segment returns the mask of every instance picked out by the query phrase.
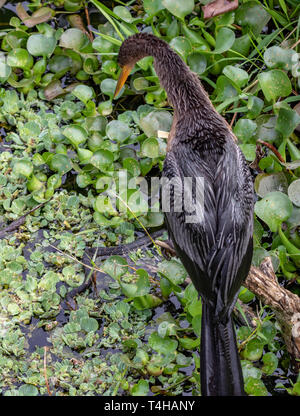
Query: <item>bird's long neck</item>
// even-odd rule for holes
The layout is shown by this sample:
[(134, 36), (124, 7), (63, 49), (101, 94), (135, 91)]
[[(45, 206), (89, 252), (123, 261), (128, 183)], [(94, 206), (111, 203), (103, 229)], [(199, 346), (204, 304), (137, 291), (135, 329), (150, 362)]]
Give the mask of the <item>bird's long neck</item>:
[(208, 105), (211, 106), (210, 102), (206, 93), (202, 87), (197, 75), (191, 72), (187, 66), (175, 52), (168, 48), (162, 51), (159, 51), (159, 56), (155, 56), (157, 52), (154, 52), (154, 67), (162, 85), (166, 91), (170, 103), (174, 108), (177, 114), (177, 118), (186, 113), (198, 109), (198, 111), (204, 110)]

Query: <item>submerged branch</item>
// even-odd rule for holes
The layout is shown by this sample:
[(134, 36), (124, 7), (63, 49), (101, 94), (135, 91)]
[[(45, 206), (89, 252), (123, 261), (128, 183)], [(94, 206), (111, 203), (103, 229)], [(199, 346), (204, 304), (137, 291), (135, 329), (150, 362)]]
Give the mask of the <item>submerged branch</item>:
[(280, 286), (275, 275), (271, 260), (268, 256), (262, 263), (260, 268), (252, 266), (248, 275), (243, 285), (256, 295), (264, 304), (269, 306), (272, 309), (281, 328), (283, 338), (287, 347), (287, 349), (292, 359), (292, 365), (296, 371), (300, 371), (300, 298), (288, 290)]

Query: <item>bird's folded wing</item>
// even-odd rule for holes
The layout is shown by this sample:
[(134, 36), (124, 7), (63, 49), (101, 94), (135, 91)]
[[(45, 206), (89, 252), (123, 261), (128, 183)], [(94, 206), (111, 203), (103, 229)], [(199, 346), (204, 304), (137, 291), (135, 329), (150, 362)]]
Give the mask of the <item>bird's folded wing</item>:
[(214, 305), (217, 314), (227, 314), (235, 300), (237, 292), (249, 269), (252, 256), (252, 206), (253, 202), (252, 187), (252, 181), (243, 156), (234, 143), (231, 152), (226, 151), (213, 170), (204, 161), (199, 159), (197, 163), (188, 163), (171, 151), (167, 156), (164, 167), (164, 175), (181, 177), (202, 176), (204, 184), (203, 205), (204, 209), (199, 222), (191, 223), (186, 221), (186, 212), (165, 212), (166, 223), (178, 254), (182, 261), (199, 293), (208, 301)]

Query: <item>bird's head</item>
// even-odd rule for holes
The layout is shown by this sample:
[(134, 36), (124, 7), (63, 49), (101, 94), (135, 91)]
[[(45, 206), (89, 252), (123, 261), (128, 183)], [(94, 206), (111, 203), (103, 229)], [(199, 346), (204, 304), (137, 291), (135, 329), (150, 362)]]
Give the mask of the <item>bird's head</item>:
[(126, 81), (136, 62), (145, 57), (145, 56), (154, 55), (153, 51), (161, 48), (166, 49), (167, 45), (164, 41), (151, 34), (147, 33), (138, 33), (126, 39), (122, 44), (119, 51), (118, 58), (118, 63), (122, 70), (120, 75), (118, 81), (114, 95), (115, 98), (119, 93)]

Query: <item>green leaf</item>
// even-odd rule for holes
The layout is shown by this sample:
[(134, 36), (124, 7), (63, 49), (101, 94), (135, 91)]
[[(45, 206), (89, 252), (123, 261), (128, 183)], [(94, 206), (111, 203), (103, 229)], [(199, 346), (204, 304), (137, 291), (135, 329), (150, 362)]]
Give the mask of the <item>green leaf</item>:
[(103, 270), (113, 278), (117, 280), (119, 280), (121, 276), (127, 272), (128, 269), (127, 260), (120, 256), (113, 255), (106, 260), (103, 265)]
[(300, 122), (300, 117), (296, 111), (283, 107), (281, 107), (279, 111), (275, 127), (277, 131), (281, 132), (281, 133), (284, 138), (288, 138), (293, 132)]
[(244, 143), (246, 144), (240, 144), (239, 146), (242, 151), (244, 155), (246, 160), (249, 161), (254, 161), (256, 157), (256, 145), (252, 144)]
[(199, 347), (200, 343), (200, 339), (199, 337), (195, 339), (190, 338), (186, 337), (187, 338), (179, 338), (179, 342), (181, 347), (188, 350), (192, 350)]
[(236, 19), (236, 23), (249, 29), (250, 33), (252, 31), (255, 36), (257, 36), (267, 24), (271, 17), (265, 9), (261, 5), (254, 1), (249, 1), (246, 3), (241, 4), (235, 12)]
[(93, 155), (93, 152), (87, 149), (79, 148), (78, 147), (77, 152), (78, 156), (81, 163), (84, 164), (88, 163)]
[(51, 170), (59, 172), (62, 175), (66, 173), (72, 169), (72, 166), (70, 160), (67, 155), (61, 154), (55, 154), (51, 159), (49, 165), (51, 169)]
[[(106, 78), (101, 82), (100, 87), (102, 93), (109, 96), (111, 99), (113, 98), (117, 83), (117, 81), (110, 78)], [(121, 96), (123, 91), (124, 91), (124, 87), (122, 87), (121, 91), (118, 96), (118, 97)]]
[(162, 302), (162, 300), (156, 296), (151, 294), (146, 294), (146, 295), (135, 297), (133, 301), (133, 306), (138, 310), (143, 310), (148, 309), (155, 308), (161, 304)]
[(264, 101), (258, 97), (251, 95), (248, 100), (247, 107), (248, 108), (247, 117), (250, 119), (254, 119), (261, 113), (261, 109), (262, 111), (264, 105)]
[(107, 124), (106, 131), (106, 133), (109, 138), (114, 141), (117, 141), (118, 143), (122, 143), (126, 140), (131, 136), (132, 132), (131, 128), (126, 124), (122, 122), (117, 120), (114, 120)]
[[(94, 208), (97, 212), (97, 214), (99, 214), (116, 215), (117, 213), (112, 200), (107, 196), (103, 195), (99, 195), (96, 199), (94, 204)], [(97, 215), (95, 219), (95, 221), (100, 225), (105, 225), (103, 226), (112, 225), (112, 221), (113, 220), (107, 221), (103, 215)]]
[(185, 280), (187, 276), (187, 273), (185, 269), (181, 263), (175, 260), (169, 260), (171, 261), (163, 260), (159, 265), (158, 271), (165, 277), (174, 285), (178, 285), (182, 284)]
[(19, 159), (14, 165), (13, 170), (15, 174), (20, 175), (20, 174), (25, 176), (25, 177), (29, 178), (33, 171), (33, 165), (31, 161), (27, 159)]
[(160, 337), (157, 332), (152, 332), (152, 333), (149, 338), (148, 341), (149, 346), (159, 353), (166, 355), (168, 355), (176, 351), (178, 344), (178, 342), (168, 337), (164, 337), (164, 338)]
[(231, 48), (235, 40), (235, 36), (234, 32), (230, 29), (226, 27), (222, 27), (219, 31), (216, 37), (216, 44), (213, 53), (217, 54), (221, 54), (223, 53)]
[(106, 150), (100, 149), (95, 152), (90, 160), (90, 163), (97, 168), (105, 172), (108, 167), (112, 164), (114, 160), (114, 156), (113, 153), (108, 150)]
[(145, 11), (149, 16), (153, 16), (156, 14), (161, 10), (165, 8), (163, 4), (162, 5), (162, 0), (143, 0), (143, 6)]
[(275, 172), (271, 174), (263, 173), (258, 174), (255, 179), (255, 185), (254, 183), (255, 192), (262, 198), (271, 192), (278, 191), (285, 193), (287, 193), (288, 187), (288, 182), (286, 176), (283, 172)]
[(235, 126), (233, 131), (238, 138), (243, 141), (249, 140), (254, 134), (256, 130), (257, 126), (256, 122), (253, 121), (249, 119), (239, 119)]
[(135, 177), (139, 175), (141, 171), (140, 168), (139, 164), (137, 160), (133, 158), (125, 158), (122, 163), (123, 163), (123, 168), (127, 170), (131, 175)]
[[(101, 53), (109, 53), (113, 52), (114, 48), (114, 43), (111, 42), (107, 39), (102, 38), (104, 37), (99, 36), (95, 38), (92, 44), (92, 47), (97, 51)], [(120, 42), (118, 40), (117, 45), (120, 46)]]
[(278, 366), (278, 359), (274, 353), (270, 352), (269, 352), (265, 354), (264, 355), (262, 359), (264, 364), (262, 368), (262, 370), (265, 374), (270, 375), (274, 373)]
[(203, 54), (196, 52), (192, 52), (194, 53), (189, 54), (187, 58), (187, 63), (191, 70), (199, 75), (205, 72), (207, 64), (207, 60), (205, 56)]
[(18, 391), (19, 391), (19, 395), (22, 396), (36, 396), (40, 393), (39, 392), (37, 388), (37, 387), (31, 384), (25, 384), (21, 386), (20, 387)]
[(188, 305), (187, 310), (189, 314), (193, 317), (194, 317), (202, 313), (202, 303), (201, 299), (196, 299), (189, 304)]
[(293, 65), (293, 56), (297, 53), (291, 49), (285, 49), (281, 47), (277, 46), (273, 46), (269, 48), (264, 52), (264, 60), (267, 67), (273, 69), (273, 68), (277, 68), (285, 70), (291, 70)]
[(259, 379), (251, 377), (250, 377), (246, 379), (245, 386), (245, 391), (248, 395), (255, 396), (266, 396), (268, 395), (268, 391), (265, 386), (263, 382)]
[(247, 343), (245, 348), (243, 351), (243, 357), (251, 361), (256, 361), (260, 359), (263, 353), (263, 351), (264, 343), (262, 342), (257, 338), (253, 338)]
[(185, 60), (188, 55), (192, 50), (192, 45), (190, 41), (186, 38), (181, 36), (179, 36), (172, 39), (169, 44), (172, 48), (173, 49)]
[(176, 335), (176, 324), (172, 322), (164, 321), (160, 323), (157, 329), (158, 334), (161, 338), (165, 338), (167, 336)]
[(268, 101), (275, 101), (279, 97), (285, 97), (291, 94), (292, 90), (291, 83), (286, 73), (281, 70), (276, 69), (272, 70), (263, 72), (258, 75), (258, 79), (263, 92), (265, 96)]
[(133, 19), (130, 12), (126, 7), (122, 6), (115, 6), (113, 10), (114, 13), (124, 21), (128, 23), (131, 23)]
[(141, 152), (143, 156), (151, 158), (157, 158), (159, 155), (159, 145), (157, 139), (153, 138), (149, 138), (144, 141), (143, 142), (141, 148)]
[(215, 99), (216, 102), (222, 102), (226, 100), (234, 97), (238, 95), (237, 91), (229, 80), (228, 78), (223, 75), (220, 75), (217, 80), (216, 84), (216, 88), (215, 92), (217, 93), (217, 97)]
[(73, 145), (73, 146), (77, 148), (80, 144), (84, 143), (87, 139), (88, 135), (86, 131), (82, 126), (74, 124), (71, 124), (63, 130), (63, 133), (69, 140)]
[(168, 132), (170, 131), (173, 119), (172, 115), (168, 111), (164, 110), (157, 110), (149, 112), (146, 116), (140, 118), (139, 124), (141, 128), (148, 137), (157, 137), (158, 131), (159, 130), (163, 131)]
[(300, 207), (300, 179), (297, 179), (290, 184), (288, 188), (288, 195), (293, 204), (297, 206), (298, 207)]
[(138, 383), (133, 385), (131, 392), (132, 396), (147, 396), (149, 393), (149, 385), (148, 381), (144, 380), (145, 379), (140, 379)]
[(18, 48), (15, 49), (10, 51), (7, 56), (7, 63), (9, 66), (24, 69), (30, 69), (33, 65), (33, 59), (26, 49)]
[(97, 331), (99, 326), (98, 323), (96, 319), (87, 317), (84, 317), (80, 319), (80, 323), (81, 329), (87, 332), (93, 332)]
[(48, 37), (42, 34), (33, 34), (28, 38), (27, 43), (27, 49), (30, 54), (36, 57), (39, 56), (45, 56), (50, 57), (53, 52), (55, 48), (56, 44), (56, 39), (53, 37)]
[(194, 316), (192, 320), (192, 325), (194, 332), (197, 337), (199, 337), (201, 336), (201, 332), (202, 316), (201, 314)]
[(1, 62), (0, 60), (0, 84), (6, 82), (7, 80), (11, 74), (11, 67), (4, 62)]
[(86, 85), (78, 85), (72, 90), (72, 94), (78, 98), (80, 100), (86, 104), (89, 100), (93, 97), (94, 93), (92, 88)]
[(87, 36), (79, 29), (75, 28), (70, 28), (63, 32), (63, 33), (61, 37), (60, 38), (59, 46), (77, 51), (79, 51), (83, 49), (89, 44), (89, 40)]
[(231, 65), (227, 65), (223, 70), (224, 75), (226, 76), (240, 88), (246, 85), (249, 77), (248, 73), (244, 70), (238, 67), (233, 66)]
[(253, 293), (246, 288), (242, 286), (239, 293), (239, 299), (244, 303), (248, 303), (253, 300), (254, 296), (255, 297), (254, 293)]
[(255, 137), (258, 139), (266, 141), (272, 142), (280, 138), (280, 134), (275, 128), (277, 120), (277, 117), (276, 117), (272, 115), (264, 115), (266, 114), (259, 116), (256, 120), (257, 125), (257, 129)]
[(254, 210), (257, 216), (267, 224), (272, 232), (276, 232), (283, 221), (285, 221), (292, 215), (293, 206), (288, 196), (281, 192), (271, 192), (265, 196), (262, 200), (256, 202)]
[(186, 15), (191, 14), (194, 8), (194, 0), (184, 0), (186, 1), (178, 0), (162, 0), (162, 3), (165, 8), (171, 13), (178, 18), (183, 20)]

